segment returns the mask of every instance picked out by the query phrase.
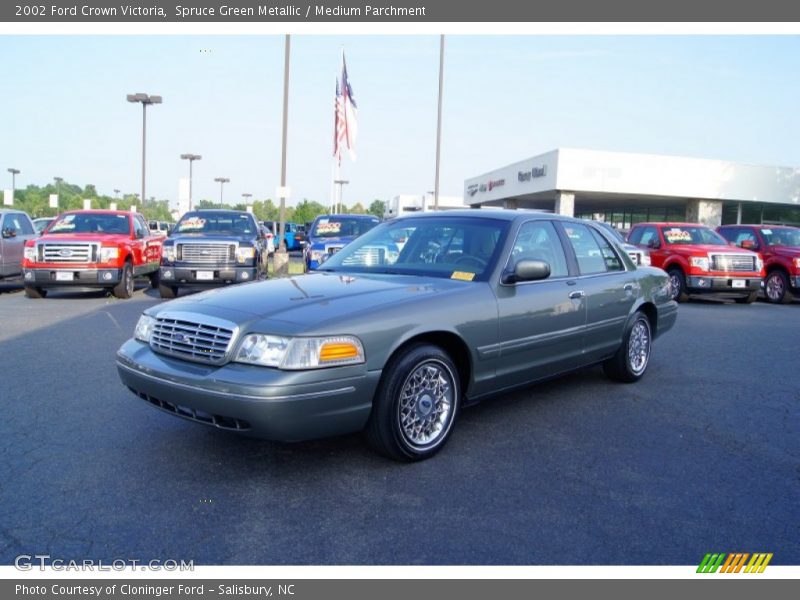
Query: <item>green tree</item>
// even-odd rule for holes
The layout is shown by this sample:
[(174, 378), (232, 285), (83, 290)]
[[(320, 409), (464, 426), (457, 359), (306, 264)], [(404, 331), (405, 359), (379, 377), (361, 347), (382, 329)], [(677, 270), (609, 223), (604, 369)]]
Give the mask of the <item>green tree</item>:
[(308, 199), (304, 199), (294, 209), (294, 217), (295, 222), (303, 224), (313, 221), (316, 216), (324, 214), (328, 212), (325, 206), (315, 201), (309, 201)]
[(363, 205), (359, 202), (357, 202), (348, 209), (348, 213), (355, 214), (365, 214), (366, 210)]
[(379, 199), (375, 199), (370, 205), (368, 212), (373, 215), (379, 218), (383, 218), (385, 211), (386, 207), (385, 202)]

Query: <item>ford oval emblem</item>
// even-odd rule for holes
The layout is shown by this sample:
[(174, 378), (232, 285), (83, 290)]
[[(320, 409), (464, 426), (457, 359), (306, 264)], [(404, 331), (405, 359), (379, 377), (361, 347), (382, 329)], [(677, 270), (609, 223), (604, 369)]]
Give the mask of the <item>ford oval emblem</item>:
[(73, 255), (73, 251), (69, 249), (61, 249), (59, 253), (60, 256), (65, 258), (72, 257)]
[(176, 333), (173, 335), (173, 339), (178, 342), (185, 343), (189, 342), (190, 341), (189, 337), (182, 333)]

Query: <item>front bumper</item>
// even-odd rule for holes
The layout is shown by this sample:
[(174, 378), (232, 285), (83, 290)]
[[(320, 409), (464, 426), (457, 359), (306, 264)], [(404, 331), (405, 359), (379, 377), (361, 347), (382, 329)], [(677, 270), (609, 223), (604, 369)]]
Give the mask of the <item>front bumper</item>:
[(147, 344), (130, 339), (117, 351), (117, 369), (122, 382), (138, 396), (166, 412), (191, 420), (259, 438), (281, 441), (296, 441), (319, 438), (359, 431), (365, 426), (371, 410), (373, 397), (381, 375), (381, 371), (366, 371), (364, 365), (307, 371), (285, 371), (236, 363), (229, 363), (219, 367), (186, 362), (155, 353)]
[(692, 293), (748, 293), (761, 290), (762, 286), (762, 278), (753, 276), (697, 276), (693, 275), (686, 278), (686, 283), (688, 290)]
[(27, 268), (23, 270), (23, 280), (25, 284), (40, 287), (70, 286), (89, 287), (103, 287), (116, 285), (120, 280), (122, 271), (118, 268), (80, 268), (59, 266), (58, 268), (41, 267), (33, 268)]
[(790, 286), (794, 289), (800, 289), (800, 275), (796, 275), (798, 276), (794, 276), (790, 277)]
[[(180, 285), (221, 285), (248, 281), (252, 281), (257, 278), (258, 270), (254, 266), (240, 267), (231, 265), (221, 267), (213, 265), (207, 266), (168, 266), (162, 265), (159, 270), (160, 281), (165, 284)], [(202, 275), (211, 273), (210, 277)]]

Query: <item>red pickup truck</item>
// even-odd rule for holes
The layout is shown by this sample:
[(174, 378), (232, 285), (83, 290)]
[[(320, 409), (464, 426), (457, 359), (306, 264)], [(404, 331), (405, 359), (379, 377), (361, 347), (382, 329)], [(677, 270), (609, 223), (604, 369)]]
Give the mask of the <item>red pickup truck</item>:
[(159, 266), (161, 255), (162, 237), (151, 235), (148, 225), (141, 214), (122, 211), (94, 210), (66, 211), (54, 221), (43, 236), (26, 242), (22, 267), (25, 292), (29, 298), (43, 298), (49, 289), (62, 286), (108, 288), (117, 298), (130, 298), (133, 293), (135, 276), (149, 276), (152, 286), (157, 287)]
[(733, 246), (716, 232), (704, 225), (689, 223), (640, 223), (633, 226), (628, 236), (628, 243), (649, 249), (652, 266), (659, 267), (667, 272), (670, 278), (672, 297), (679, 302), (688, 300), (689, 294), (712, 293), (735, 294), (736, 303), (751, 303), (755, 301), (761, 288), (764, 274), (762, 259), (754, 252)]
[(788, 226), (758, 225), (725, 225), (716, 230), (730, 242), (747, 249), (759, 252), (763, 260), (766, 273), (764, 289), (766, 299), (773, 303), (790, 303), (796, 295), (800, 295), (800, 228)]

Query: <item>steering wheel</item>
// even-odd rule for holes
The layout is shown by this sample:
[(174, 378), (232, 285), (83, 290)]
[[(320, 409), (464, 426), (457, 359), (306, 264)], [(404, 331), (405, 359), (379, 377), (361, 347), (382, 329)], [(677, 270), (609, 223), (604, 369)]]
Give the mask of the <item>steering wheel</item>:
[(484, 260), (478, 257), (470, 255), (463, 255), (454, 261), (455, 265), (471, 263), (476, 266), (480, 269), (484, 269), (488, 263)]

